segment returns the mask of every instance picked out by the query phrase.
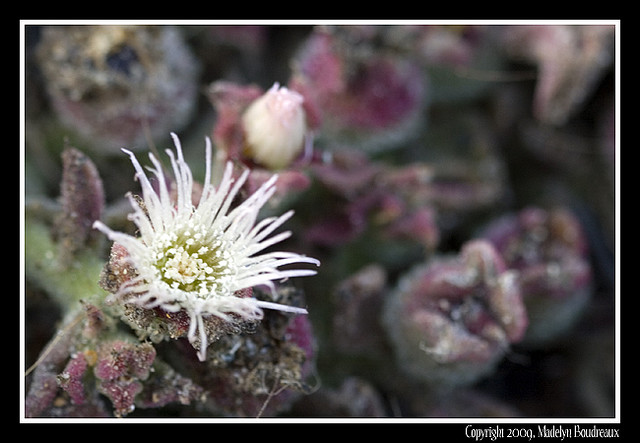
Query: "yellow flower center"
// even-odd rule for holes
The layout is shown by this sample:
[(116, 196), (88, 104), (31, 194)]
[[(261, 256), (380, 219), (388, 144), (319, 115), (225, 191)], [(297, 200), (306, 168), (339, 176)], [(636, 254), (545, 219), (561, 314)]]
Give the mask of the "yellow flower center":
[(223, 278), (231, 273), (229, 266), (230, 257), (220, 240), (203, 232), (194, 232), (187, 229), (179, 234), (166, 234), (160, 238), (156, 248), (155, 261), (154, 265), (160, 274), (161, 280), (174, 289), (196, 293), (203, 298), (218, 290)]

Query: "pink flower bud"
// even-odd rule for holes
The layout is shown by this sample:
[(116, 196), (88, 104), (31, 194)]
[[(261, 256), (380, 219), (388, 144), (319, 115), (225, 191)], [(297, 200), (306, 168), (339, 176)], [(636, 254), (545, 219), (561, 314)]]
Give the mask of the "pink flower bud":
[(522, 338), (528, 322), (526, 313), (514, 274), (508, 271), (495, 249), (486, 241), (473, 241), (466, 244), (457, 258), (435, 258), (430, 262), (415, 269), (401, 280), (396, 290), (387, 301), (384, 314), (384, 321), (402, 369), (414, 377), (433, 383), (452, 385), (462, 385), (471, 383), (490, 373), (505, 354), (510, 344), (518, 341)]
[(569, 211), (559, 208), (549, 211), (534, 207), (524, 209), (517, 214), (507, 215), (496, 220), (487, 227), (482, 235), (493, 244), (502, 255), (508, 267), (517, 271), (524, 301), (527, 307), (531, 322), (525, 342), (530, 345), (538, 345), (560, 337), (574, 326), (590, 297), (592, 286), (592, 274), (587, 255), (587, 244), (579, 222)]

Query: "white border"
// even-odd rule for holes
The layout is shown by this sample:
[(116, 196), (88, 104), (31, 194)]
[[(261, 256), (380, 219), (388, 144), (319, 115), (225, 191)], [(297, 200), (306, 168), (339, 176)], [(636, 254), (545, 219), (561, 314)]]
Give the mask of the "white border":
[[(20, 382), (20, 409), (19, 414), (21, 423), (111, 423), (115, 424), (134, 423), (163, 423), (178, 424), (201, 423), (228, 423), (232, 424), (245, 423), (317, 423), (321, 424), (354, 423), (373, 424), (385, 423), (398, 424), (413, 423), (440, 424), (509, 425), (520, 424), (532, 426), (542, 423), (547, 424), (587, 425), (620, 424), (621, 411), (620, 336), (621, 312), (620, 301), (620, 251), (619, 247), (621, 239), (620, 224), (620, 167), (621, 163), (620, 148), (620, 20), (399, 20), (146, 20), (20, 20), (20, 120), (19, 124), (20, 156), (20, 182), (19, 186), (20, 198), (20, 253), (19, 258), (20, 280), (20, 371), (18, 375)], [(371, 25), (456, 24), (472, 25), (542, 24), (615, 25), (615, 89), (616, 93), (615, 114), (615, 170), (615, 322), (616, 326), (615, 337), (615, 416), (611, 418), (449, 418), (366, 418), (359, 419), (343, 418), (262, 418), (258, 419), (216, 418), (173, 419), (169, 418), (153, 419), (131, 418), (118, 419), (112, 418), (103, 419), (81, 418), (25, 418), (24, 412), (25, 388), (25, 354), (24, 350), (25, 304), (25, 262), (24, 251), (25, 157), (26, 148), (25, 137), (25, 26), (46, 24), (58, 25), (63, 24), (97, 24), (212, 25), (329, 25), (354, 24)]]

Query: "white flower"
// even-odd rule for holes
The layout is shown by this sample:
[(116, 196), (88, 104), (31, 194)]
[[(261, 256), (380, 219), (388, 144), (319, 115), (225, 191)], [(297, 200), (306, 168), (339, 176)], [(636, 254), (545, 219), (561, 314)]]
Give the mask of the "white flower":
[(98, 220), (93, 225), (128, 251), (127, 263), (136, 270), (136, 275), (122, 285), (114, 296), (147, 309), (158, 307), (169, 312), (187, 311), (190, 319), (188, 338), (193, 344), (198, 330), (200, 337), (199, 359), (205, 360), (207, 338), (203, 318), (207, 316), (215, 316), (228, 321), (234, 321), (228, 314), (234, 314), (248, 320), (262, 319), (262, 308), (305, 314), (305, 309), (239, 296), (236, 292), (259, 285), (275, 288), (273, 281), (316, 274), (313, 269), (278, 269), (284, 265), (299, 263), (320, 264), (316, 259), (289, 252), (264, 252), (264, 250), (290, 236), (290, 232), (271, 234), (293, 215), (293, 211), (256, 222), (259, 211), (275, 191), (276, 175), (244, 201), (232, 208), (232, 204), (249, 173), (247, 169), (236, 182), (232, 177), (232, 163), (227, 163), (222, 180), (216, 189), (211, 183), (211, 141), (206, 138), (206, 172), (200, 199), (197, 207), (192, 203), (193, 181), (191, 170), (184, 160), (179, 139), (172, 133), (177, 152), (177, 159), (172, 151), (167, 150), (175, 177), (176, 198), (172, 199), (159, 161), (152, 154), (148, 155), (155, 168), (149, 168), (157, 181), (157, 187), (153, 187), (134, 154), (123, 149), (130, 157), (142, 188), (142, 202), (128, 194), (134, 212), (128, 216), (138, 227), (139, 237), (113, 231)]
[(267, 92), (251, 103), (242, 116), (246, 147), (251, 158), (260, 164), (271, 169), (277, 169), (285, 167), (300, 154), (304, 147), (307, 129), (305, 113), (302, 106), (304, 99), (300, 94), (285, 87), (281, 87), (276, 82)]

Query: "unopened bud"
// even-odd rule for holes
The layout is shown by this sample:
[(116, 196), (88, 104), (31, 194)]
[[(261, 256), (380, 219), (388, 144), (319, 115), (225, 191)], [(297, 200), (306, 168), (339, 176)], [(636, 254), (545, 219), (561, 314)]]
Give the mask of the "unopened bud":
[(275, 83), (266, 93), (257, 99), (250, 105), (242, 116), (247, 154), (255, 161), (271, 169), (279, 169), (285, 167), (300, 154), (303, 148), (306, 130), (306, 121), (304, 111), (302, 107), (303, 97), (295, 91), (290, 90)]

